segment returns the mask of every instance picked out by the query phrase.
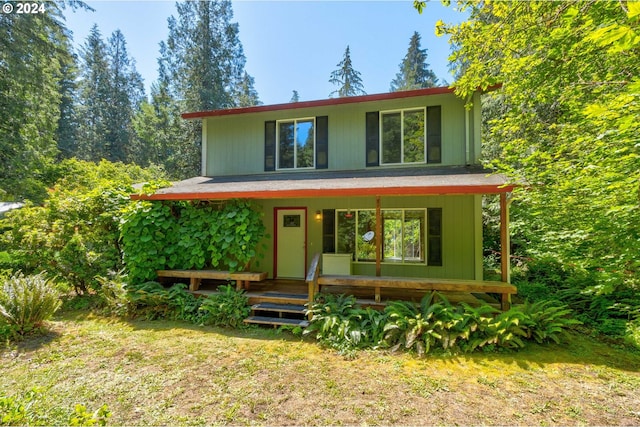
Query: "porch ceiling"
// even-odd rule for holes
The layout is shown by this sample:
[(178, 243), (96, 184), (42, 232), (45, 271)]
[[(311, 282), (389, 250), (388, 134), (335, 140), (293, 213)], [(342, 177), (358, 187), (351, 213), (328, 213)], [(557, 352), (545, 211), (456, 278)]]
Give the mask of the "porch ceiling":
[(469, 194), (494, 194), (511, 192), (515, 186), (507, 183), (506, 177), (479, 167), (452, 167), (386, 168), (380, 168), (352, 171), (303, 171), (295, 173), (289, 172), (235, 176), (197, 177), (175, 183), (170, 187), (159, 190), (153, 195), (132, 195), (132, 199), (159, 200), (220, 200), (240, 198), (249, 199), (297, 198), (310, 197), (434, 195)]

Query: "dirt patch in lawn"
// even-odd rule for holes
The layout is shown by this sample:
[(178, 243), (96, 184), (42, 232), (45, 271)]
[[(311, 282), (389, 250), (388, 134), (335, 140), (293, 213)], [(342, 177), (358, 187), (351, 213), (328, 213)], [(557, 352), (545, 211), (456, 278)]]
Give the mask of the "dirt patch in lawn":
[(450, 425), (454, 424), (527, 425), (640, 425), (640, 355), (613, 348), (580, 335), (574, 335), (567, 345), (531, 346), (517, 353), (480, 353), (466, 356), (436, 355), (421, 359), (409, 354), (393, 354), (382, 351), (360, 352), (350, 359), (320, 348), (312, 341), (269, 329), (233, 331), (193, 326), (177, 322), (128, 322), (89, 316), (67, 316), (53, 323), (51, 339), (4, 350), (0, 372), (3, 378), (0, 389), (4, 394), (16, 395), (37, 385), (46, 391), (39, 402), (45, 408), (71, 408), (79, 402), (94, 410), (106, 403), (113, 414), (108, 423), (115, 425), (188, 425), (197, 424), (220, 425)]

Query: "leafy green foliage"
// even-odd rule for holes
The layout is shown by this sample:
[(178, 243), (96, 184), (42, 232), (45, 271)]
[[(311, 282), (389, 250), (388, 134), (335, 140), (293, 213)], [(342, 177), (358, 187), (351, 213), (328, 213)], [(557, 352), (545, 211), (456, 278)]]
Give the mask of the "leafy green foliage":
[[(622, 318), (605, 314), (640, 288), (640, 220), (639, 189), (640, 154), (637, 136), (640, 131), (640, 78), (637, 65), (640, 60), (640, 19), (637, 2), (592, 2), (572, 0), (563, 2), (489, 2), (459, 1), (458, 8), (471, 11), (471, 20), (458, 25), (437, 24), (437, 32), (448, 35), (454, 50), (451, 61), (459, 65), (459, 78), (454, 84), (457, 93), (466, 99), (479, 88), (502, 82), (502, 89), (484, 96), (483, 103), (492, 105), (483, 137), (488, 164), (514, 181), (525, 181), (527, 186), (515, 192), (512, 208), (512, 223), (522, 255), (532, 259), (551, 258), (578, 271), (585, 282), (559, 277), (558, 285), (566, 288), (567, 303), (587, 318), (610, 331), (624, 331), (624, 327), (614, 327)], [(542, 284), (557, 281), (549, 276), (534, 280), (536, 297), (545, 297)], [(561, 296), (552, 288), (547, 297), (556, 298)]]
[(340, 351), (348, 351), (359, 348), (368, 348), (375, 347), (382, 339), (386, 315), (370, 308), (363, 309), (356, 304), (356, 297), (348, 295), (319, 294), (310, 310), (313, 317), (309, 326), (302, 333), (306, 335), (316, 333), (316, 339), (322, 344)]
[(46, 320), (50, 319), (61, 305), (60, 297), (58, 292), (45, 277), (44, 273), (32, 276), (26, 276), (19, 272), (4, 281), (3, 286), (0, 290), (0, 314), (9, 325), (13, 326), (18, 334), (23, 335), (41, 327)]
[(126, 276), (123, 270), (116, 272), (110, 272), (109, 277), (100, 276), (96, 276), (96, 279), (100, 286), (98, 292), (107, 310), (111, 313), (124, 316), (131, 313), (131, 304), (128, 295)]
[(215, 268), (236, 271), (245, 270), (251, 261), (258, 256), (259, 243), (265, 235), (265, 228), (262, 219), (262, 214), (248, 201), (232, 201), (221, 206), (205, 203), (194, 204), (182, 202), (168, 203), (142, 201), (131, 206), (124, 216), (121, 226), (122, 244), (124, 259), (132, 283), (138, 283), (154, 279), (158, 269), (190, 269)]
[(34, 388), (22, 394), (10, 396), (0, 394), (0, 425), (6, 426), (23, 425), (59, 425), (82, 426), (105, 426), (111, 415), (107, 405), (103, 405), (93, 413), (89, 412), (86, 406), (78, 403), (68, 415), (66, 419), (58, 419), (43, 411), (39, 407), (39, 400), (43, 390), (38, 388)]
[(470, 352), (480, 349), (490, 349), (503, 348), (516, 350), (525, 347), (527, 340), (534, 340), (539, 343), (552, 342), (559, 343), (564, 337), (567, 330), (581, 322), (570, 317), (571, 311), (565, 306), (550, 302), (527, 304), (523, 307), (516, 306), (505, 312), (500, 312), (487, 304), (475, 308), (465, 304), (454, 306), (437, 291), (424, 296), (419, 305), (408, 301), (393, 301), (388, 303), (383, 313), (368, 308), (364, 310), (356, 304), (356, 299), (352, 296), (319, 294), (310, 312), (314, 315), (304, 334), (315, 332), (319, 343), (342, 351), (363, 348), (386, 347), (393, 351), (402, 350), (415, 351), (420, 357), (436, 348), (456, 352)]
[(216, 326), (238, 328), (244, 326), (243, 322), (249, 315), (251, 310), (248, 304), (248, 298), (243, 290), (237, 291), (232, 285), (223, 285), (218, 287), (218, 292), (207, 297), (202, 303), (199, 309), (205, 313), (203, 323)]
[(75, 160), (65, 160), (58, 165), (56, 174), (60, 176), (49, 194), (49, 198), (43, 206), (32, 205), (10, 212), (2, 222), (2, 227), (7, 230), (0, 236), (0, 244), (10, 255), (13, 262), (26, 272), (48, 271), (51, 276), (58, 276), (75, 288), (78, 293), (83, 293), (98, 286), (95, 276), (106, 276), (109, 271), (119, 271), (122, 267), (119, 238), (119, 224), (123, 208), (130, 203), (129, 195), (134, 192), (132, 185), (137, 182), (150, 180), (161, 172), (103, 161), (97, 164)]

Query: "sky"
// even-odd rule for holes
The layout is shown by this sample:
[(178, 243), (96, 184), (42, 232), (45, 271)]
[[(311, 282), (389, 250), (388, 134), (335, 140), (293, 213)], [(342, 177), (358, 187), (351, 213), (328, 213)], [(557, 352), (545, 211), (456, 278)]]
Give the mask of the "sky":
[[(328, 82), (331, 73), (343, 58), (346, 47), (350, 47), (353, 68), (360, 73), (366, 93), (371, 94), (387, 92), (407, 51), (412, 34), (417, 30), (421, 36), (421, 47), (427, 49), (427, 61), (444, 86), (453, 81), (447, 67), (450, 50), (447, 38), (434, 35), (435, 23), (440, 19), (447, 23), (461, 22), (466, 17), (452, 7), (445, 7), (437, 0), (430, 1), (421, 15), (416, 11), (411, 0), (374, 1), (370, 0), (348, 1), (331, 0), (313, 1), (233, 0), (234, 22), (239, 23), (239, 35), (246, 59), (245, 69), (255, 80), (255, 86), (261, 102), (268, 105), (289, 102), (294, 89), (299, 93), (300, 101), (326, 99), (337, 87)], [(143, 76), (148, 95), (150, 86), (157, 78), (157, 59), (159, 55), (159, 43), (167, 38), (167, 17), (177, 14), (174, 1), (154, 0), (119, 1), (85, 1), (96, 11), (65, 11), (66, 25), (72, 31), (75, 47), (83, 46), (90, 29), (96, 23), (105, 41), (119, 28), (125, 37), (129, 56), (135, 59), (137, 71)]]

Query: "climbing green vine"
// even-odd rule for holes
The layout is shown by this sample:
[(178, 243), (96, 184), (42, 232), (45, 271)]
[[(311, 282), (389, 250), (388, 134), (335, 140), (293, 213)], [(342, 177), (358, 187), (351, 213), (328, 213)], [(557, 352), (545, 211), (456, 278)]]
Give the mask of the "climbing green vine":
[(159, 269), (196, 269), (211, 268), (238, 271), (246, 269), (251, 261), (262, 256), (258, 249), (264, 250), (267, 245), (260, 245), (261, 240), (266, 237), (261, 211), (250, 201), (234, 200), (221, 205), (207, 202), (160, 202), (140, 201), (131, 205), (124, 215), (120, 228), (124, 262), (128, 270), (132, 283), (140, 283), (155, 278), (155, 271)]

